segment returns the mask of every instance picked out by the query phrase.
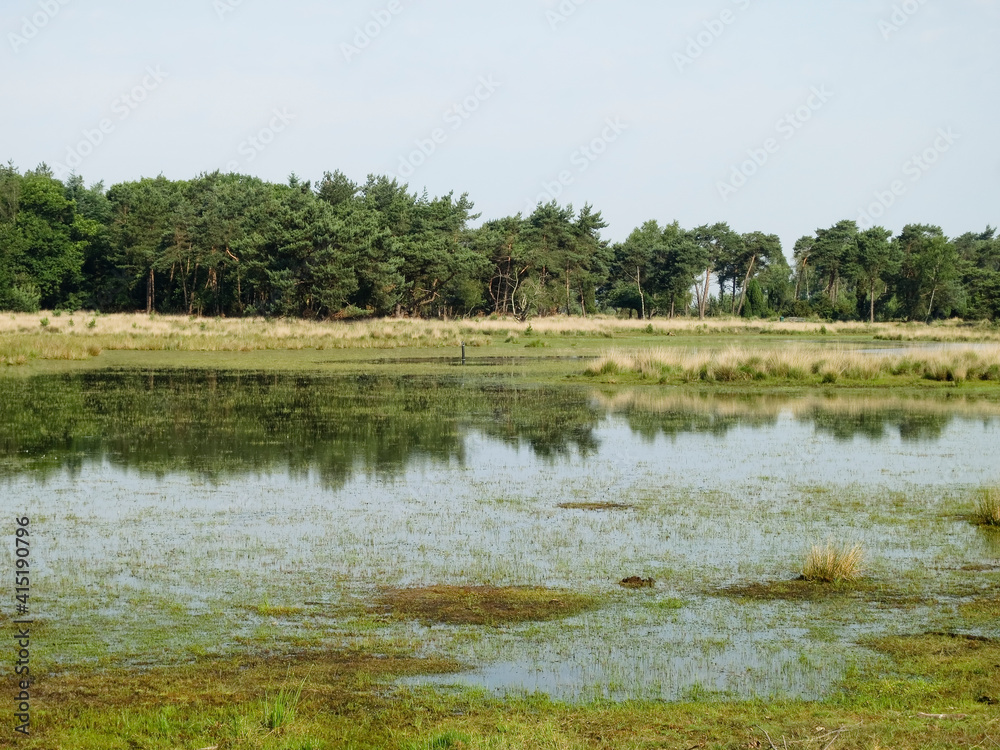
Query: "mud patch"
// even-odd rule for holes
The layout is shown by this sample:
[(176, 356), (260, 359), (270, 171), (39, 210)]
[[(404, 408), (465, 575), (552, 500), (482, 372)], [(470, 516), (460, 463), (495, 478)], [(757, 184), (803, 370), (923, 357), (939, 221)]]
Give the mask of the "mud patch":
[(635, 589), (644, 588), (651, 588), (655, 587), (655, 579), (651, 578), (643, 578), (639, 576), (631, 576), (620, 580), (619, 585), (625, 588)]

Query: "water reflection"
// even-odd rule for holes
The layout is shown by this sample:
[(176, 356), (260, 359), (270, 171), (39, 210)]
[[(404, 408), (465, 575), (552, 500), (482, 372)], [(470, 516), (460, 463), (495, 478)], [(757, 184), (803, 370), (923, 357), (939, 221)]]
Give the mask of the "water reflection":
[(846, 395), (777, 396), (756, 394), (672, 393), (660, 396), (654, 391), (644, 390), (597, 397), (598, 406), (607, 412), (625, 415), (634, 432), (647, 438), (685, 433), (706, 433), (722, 436), (737, 427), (765, 428), (774, 427), (783, 413), (790, 414), (800, 423), (814, 426), (817, 431), (843, 442), (862, 437), (877, 441), (895, 433), (904, 441), (934, 440), (940, 438), (944, 430), (957, 419), (989, 422), (1000, 418), (1000, 403), (980, 398), (873, 396), (852, 394)]
[[(322, 637), (412, 642), (476, 668), (451, 680), (501, 690), (543, 690), (559, 697), (675, 698), (718, 689), (741, 695), (823, 696), (855, 655), (862, 635), (893, 630), (904, 620), (916, 632), (948, 629), (951, 606), (934, 599), (902, 613), (878, 602), (738, 602), (713, 595), (731, 584), (796, 576), (805, 544), (832, 536), (860, 542), (871, 552), (873, 576), (935, 595), (995, 568), (998, 538), (961, 518), (964, 487), (997, 482), (1000, 406), (989, 399), (811, 394), (807, 396), (735, 395), (653, 387), (607, 393), (577, 386), (538, 387), (454, 378), (122, 371), (6, 381), (0, 403), (0, 495), (27, 506), (44, 524), (48, 598), (39, 614), (78, 637), (77, 611), (86, 613), (89, 649), (144, 661), (197, 649), (235, 649), (275, 623), (258, 609), (262, 598), (294, 610), (309, 601), (329, 604), (280, 622), (273, 637), (286, 644), (316, 639), (318, 620), (331, 630)], [(595, 593), (607, 604), (581, 617), (488, 632), (370, 621), (367, 607), (376, 583), (396, 586), (444, 584), (539, 585)], [(600, 513), (560, 507), (564, 503), (612, 500), (631, 509)], [(616, 582), (633, 573), (657, 579), (656, 590), (626, 593)], [(151, 654), (144, 635), (153, 627), (170, 634)], [(94, 591), (101, 591), (103, 607), (94, 611)]]
[(643, 389), (607, 395), (576, 387), (528, 387), (515, 385), (467, 384), (456, 378), (233, 373), (206, 371), (121, 371), (39, 377), (6, 381), (0, 408), (0, 468), (5, 474), (75, 472), (91, 461), (160, 475), (180, 471), (214, 479), (280, 470), (294, 477), (316, 472), (328, 487), (342, 486), (356, 473), (393, 477), (420, 463), (466, 462), (468, 438), (473, 432), (513, 448), (527, 447), (536, 458), (553, 463), (596, 454), (609, 431), (600, 429), (621, 422), (640, 440), (703, 434), (722, 438), (737, 428), (773, 433), (784, 415), (838, 441), (899, 439), (905, 442), (938, 440), (957, 421), (989, 423), (1000, 418), (1000, 404), (986, 399), (967, 398), (818, 395), (803, 397), (698, 393), (682, 389)]

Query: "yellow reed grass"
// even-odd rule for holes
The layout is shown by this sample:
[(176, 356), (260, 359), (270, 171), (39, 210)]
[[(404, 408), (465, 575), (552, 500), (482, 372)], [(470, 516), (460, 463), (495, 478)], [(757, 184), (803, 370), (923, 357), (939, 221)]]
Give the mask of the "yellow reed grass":
[(728, 347), (723, 349), (657, 348), (630, 352), (611, 351), (591, 363), (585, 371), (591, 375), (637, 374), (645, 378), (719, 382), (732, 382), (780, 379), (799, 381), (814, 379), (826, 383), (834, 383), (842, 379), (853, 381), (871, 381), (893, 377), (917, 377), (931, 380), (959, 382), (972, 379), (1000, 381), (1000, 345), (881, 353), (860, 351), (856, 349), (818, 347), (792, 344), (787, 346)]
[(842, 545), (831, 541), (821, 545), (814, 545), (808, 553), (802, 571), (802, 576), (805, 580), (830, 583), (855, 581), (861, 577), (861, 570), (864, 554), (861, 545)]

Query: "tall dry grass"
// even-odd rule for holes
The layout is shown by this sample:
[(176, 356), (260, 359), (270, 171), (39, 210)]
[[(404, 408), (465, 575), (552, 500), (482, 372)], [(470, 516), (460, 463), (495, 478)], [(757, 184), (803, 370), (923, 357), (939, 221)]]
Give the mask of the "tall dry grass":
[(270, 320), (259, 318), (232, 319), (134, 314), (96, 315), (88, 314), (62, 315), (41, 314), (0, 314), (0, 364), (13, 365), (23, 364), (33, 359), (85, 359), (106, 350), (135, 351), (212, 351), (221, 352), (318, 349), (387, 349), (407, 347), (435, 347), (458, 346), (463, 342), (474, 347), (491, 343), (491, 331), (455, 322), (403, 320), (375, 320), (356, 322), (326, 322), (285, 319)]
[(986, 327), (970, 329), (953, 322), (931, 326), (849, 323), (750, 321), (737, 318), (721, 318), (704, 321), (692, 318), (628, 320), (605, 316), (587, 317), (557, 316), (520, 321), (510, 318), (474, 318), (454, 320), (374, 319), (355, 321), (313, 321), (294, 319), (237, 318), (198, 318), (138, 313), (102, 315), (80, 311), (73, 313), (0, 313), (0, 364), (22, 364), (32, 359), (82, 359), (95, 350), (242, 351), (313, 349), (387, 349), (407, 347), (445, 347), (466, 344), (473, 346), (541, 337), (568, 337), (613, 338), (643, 336), (841, 336), (913, 340), (933, 334), (935, 340), (963, 340), (973, 335), (1000, 343), (1000, 331)]
[(814, 545), (807, 555), (802, 571), (802, 576), (805, 580), (830, 583), (855, 581), (861, 577), (864, 554), (861, 545), (850, 546), (830, 541), (822, 545)]
[(0, 333), (37, 331), (41, 320), (46, 317), (54, 328), (64, 329), (71, 318), (78, 326), (95, 318), (102, 331), (126, 333), (132, 330), (160, 334), (199, 329), (203, 326), (214, 332), (253, 333), (266, 324), (286, 335), (323, 332), (336, 338), (361, 338), (370, 333), (388, 332), (394, 335), (419, 335), (431, 332), (478, 332), (487, 334), (516, 333), (524, 335), (529, 329), (543, 335), (600, 335), (609, 333), (667, 335), (731, 334), (818, 335), (869, 337), (875, 339), (908, 341), (927, 340), (957, 341), (970, 340), (991, 340), (1000, 342), (1000, 328), (992, 324), (969, 325), (958, 321), (939, 322), (931, 325), (915, 324), (845, 322), (748, 320), (734, 317), (723, 317), (704, 320), (688, 317), (670, 319), (630, 320), (608, 316), (575, 317), (562, 315), (521, 321), (512, 318), (480, 317), (450, 320), (398, 319), (372, 319), (353, 321), (316, 321), (287, 318), (277, 319), (251, 318), (197, 318), (175, 315), (148, 315), (144, 313), (100, 315), (83, 311), (58, 315), (53, 312), (25, 313), (0, 313)]
[(1000, 527), (1000, 488), (984, 488), (979, 491), (975, 509), (973, 516), (973, 520), (977, 525), (992, 527)]
[(911, 376), (940, 381), (963, 382), (967, 380), (1000, 381), (1000, 346), (954, 348), (942, 350), (917, 350), (882, 353), (843, 348), (836, 349), (792, 345), (780, 347), (751, 347), (735, 346), (722, 349), (658, 348), (629, 352), (610, 352), (591, 363), (585, 371), (591, 375), (636, 374), (646, 379), (721, 382), (744, 382), (780, 379), (795, 381), (816, 380), (832, 384), (841, 379), (853, 381), (876, 381), (883, 378)]

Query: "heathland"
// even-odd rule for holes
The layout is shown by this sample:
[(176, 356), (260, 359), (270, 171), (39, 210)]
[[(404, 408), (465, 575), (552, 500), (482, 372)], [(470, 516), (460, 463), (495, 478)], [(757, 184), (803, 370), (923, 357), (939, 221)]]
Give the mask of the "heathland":
[[(494, 357), (522, 360), (563, 359), (565, 375), (578, 368), (572, 359), (603, 357), (586, 370), (592, 375), (637, 374), (641, 379), (674, 371), (679, 379), (724, 380), (759, 380), (763, 377), (791, 382), (845, 377), (862, 385), (919, 380), (996, 380), (996, 347), (1000, 345), (1000, 328), (988, 322), (972, 324), (949, 320), (931, 325), (886, 323), (832, 323), (809, 321), (674, 318), (645, 321), (599, 316), (584, 318), (558, 316), (522, 321), (513, 318), (479, 317), (454, 320), (390, 319), (354, 321), (308, 321), (295, 318), (231, 318), (57, 311), (0, 315), (0, 365), (16, 366), (47, 361), (89, 361), (101, 367), (111, 353), (145, 352), (245, 354), (245, 367), (266, 366), (266, 362), (250, 353), (341, 351), (349, 359), (352, 349), (367, 358), (382, 350), (394, 350), (395, 355), (421, 352), (432, 357), (460, 357), (462, 346), (473, 360)], [(762, 366), (755, 372), (745, 372), (746, 377), (723, 377), (720, 371), (700, 373), (708, 360), (738, 370), (752, 360)], [(872, 357), (880, 347), (890, 356)], [(229, 358), (225, 364), (238, 366), (239, 358)]]

